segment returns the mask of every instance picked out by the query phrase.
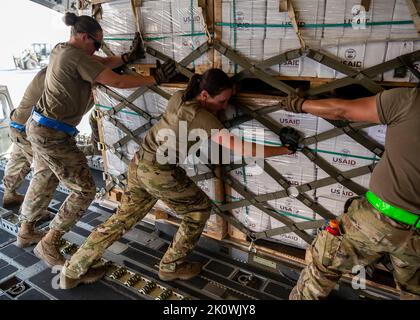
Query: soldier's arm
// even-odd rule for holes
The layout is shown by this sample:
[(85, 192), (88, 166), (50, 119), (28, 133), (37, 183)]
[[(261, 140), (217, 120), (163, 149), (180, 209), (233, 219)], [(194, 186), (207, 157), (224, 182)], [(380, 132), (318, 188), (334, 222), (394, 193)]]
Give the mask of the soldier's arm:
[(156, 84), (156, 80), (152, 76), (130, 75), (121, 75), (114, 72), (108, 68), (102, 72), (95, 78), (95, 82), (105, 85), (117, 88), (134, 88), (143, 86), (147, 86)]
[(248, 142), (243, 140), (243, 139), (232, 134), (227, 130), (220, 130), (219, 132), (211, 137), (212, 141), (234, 152), (234, 154), (238, 156), (242, 156), (246, 158), (251, 157), (263, 158), (276, 156), (293, 153), (285, 147), (268, 146), (260, 144)]
[(309, 113), (324, 118), (334, 120), (346, 120), (362, 122), (380, 123), (376, 102), (376, 96), (361, 98), (352, 100), (338, 99), (305, 100), (302, 106), (302, 112)]

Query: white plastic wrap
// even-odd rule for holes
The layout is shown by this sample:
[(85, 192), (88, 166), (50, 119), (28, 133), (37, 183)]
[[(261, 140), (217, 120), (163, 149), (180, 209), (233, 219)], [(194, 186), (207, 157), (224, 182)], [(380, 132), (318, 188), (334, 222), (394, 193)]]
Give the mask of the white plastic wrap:
[[(329, 55), (333, 58), (335, 58), (345, 65), (356, 70), (362, 70), (379, 64), (384, 62), (387, 45), (387, 42), (375, 42), (363, 41), (355, 43), (350, 43), (345, 40), (325, 40), (321, 42), (321, 51), (325, 54)], [(333, 69), (321, 64), (318, 64), (317, 69), (317, 75), (321, 78), (342, 78), (346, 76)], [(382, 75), (378, 75), (377, 80), (382, 80)]]
[[(292, 186), (298, 186), (316, 180), (316, 176), (315, 165), (301, 153), (295, 153), (297, 154), (280, 156), (267, 159), (268, 163), (288, 180)], [(245, 166), (247, 167), (237, 169), (231, 172), (231, 176), (238, 182), (255, 194), (260, 195), (284, 190), (278, 183), (258, 166)], [(249, 206), (232, 210), (233, 215), (246, 226), (252, 230), (257, 232), (262, 231), (283, 225), (277, 220), (253, 206)], [(317, 128), (318, 118), (307, 114), (296, 114), (280, 110), (266, 115), (276, 122), (285, 126), (291, 126), (299, 130), (305, 137), (314, 136), (317, 132)], [(272, 200), (267, 202), (274, 208), (273, 213), (285, 216), (297, 222), (313, 220), (315, 213), (297, 200), (292, 198), (287, 197), (280, 199)], [(252, 120), (243, 124), (232, 130), (236, 135), (241, 136), (247, 141), (279, 146), (282, 144), (277, 135), (265, 128), (257, 120)], [(301, 248), (306, 247), (305, 242), (298, 237), (289, 234), (272, 238), (281, 242)], [(232, 190), (229, 198), (233, 201), (243, 199), (236, 191)], [(253, 137), (254, 129), (265, 129), (258, 135)], [(314, 200), (314, 191), (310, 191), (306, 194)], [(310, 148), (316, 148), (313, 144)]]
[[(117, 55), (128, 51), (138, 27), (139, 26), (143, 35), (146, 45), (151, 47), (174, 59), (179, 62), (199, 46), (207, 41), (207, 37), (205, 29), (205, 21), (202, 9), (198, 5), (197, 0), (166, 0), (162, 1), (148, 0), (142, 1), (141, 6), (135, 8), (139, 21), (137, 21), (129, 0), (120, 0), (102, 4), (103, 17), (100, 23), (104, 31), (104, 39), (110, 49)], [(210, 67), (211, 63), (205, 53), (204, 55), (192, 63), (190, 67), (205, 66)], [(138, 62), (145, 64), (155, 64), (156, 58), (147, 54), (145, 59)]]
[[(142, 30), (145, 37), (146, 44), (180, 62), (193, 51), (207, 41), (207, 36), (205, 26), (206, 22), (203, 13), (202, 8), (198, 6), (197, 0), (166, 0), (164, 1), (143, 1), (141, 7), (137, 8)], [(205, 53), (204, 55), (192, 62), (189, 67), (209, 68), (213, 64)], [(147, 57), (146, 63), (155, 63), (155, 57)]]
[[(302, 36), (306, 39), (319, 39), (322, 35), (325, 5), (325, 0), (313, 0), (309, 1), (305, 0), (294, 0), (293, 5), (297, 19), (297, 23), (301, 30)], [(288, 12), (279, 12), (279, 0), (267, 0), (266, 36), (267, 39), (297, 39), (295, 31), (291, 23)]]
[(246, 40), (257, 39), (262, 40), (265, 36), (266, 10), (266, 0), (243, 0), (239, 1), (235, 0), (222, 0), (222, 40), (229, 44), (233, 44), (237, 40)]
[[(158, 116), (166, 110), (167, 100), (155, 93), (151, 92), (147, 92), (133, 101), (133, 104), (145, 111), (153, 116)], [(147, 123), (145, 119), (129, 108), (125, 108), (112, 117), (125, 126), (131, 131), (133, 131)], [(104, 117), (103, 122), (103, 129), (104, 139), (107, 145), (112, 145), (127, 135)], [(114, 155), (111, 151), (107, 150), (106, 153), (107, 159), (107, 165), (109, 173), (114, 175), (118, 175), (127, 171), (127, 165)], [(96, 91), (96, 102), (102, 111), (106, 111), (120, 103), (118, 101), (112, 98), (107, 95), (98, 88)], [(128, 159), (132, 159), (135, 153), (139, 150), (139, 145), (131, 139), (128, 143), (121, 147), (119, 151)], [(135, 91), (133, 89), (114, 89), (124, 97), (127, 98)], [(146, 133), (142, 133), (138, 138), (142, 139)]]
[[(407, 41), (401, 42), (397, 42), (389, 42), (386, 54), (385, 61), (391, 60), (397, 57), (414, 51), (414, 41)], [(384, 81), (389, 81), (408, 82), (411, 76), (411, 72), (408, 70), (403, 74), (395, 74), (395, 70), (391, 70), (384, 73), (383, 76)]]
[[(417, 38), (418, 36), (416, 29), (413, 23), (405, 24), (407, 23), (399, 24), (397, 23), (402, 22), (406, 22), (412, 20), (410, 12), (408, 8), (406, 0), (395, 0), (395, 6), (393, 12), (392, 20), (395, 24), (391, 25), (391, 37), (395, 39), (410, 38)], [(420, 6), (420, 1), (415, 0), (418, 9)]]
[(119, 55), (129, 50), (134, 35), (137, 30), (135, 18), (131, 8), (131, 2), (128, 0), (119, 0), (102, 4), (102, 18), (99, 22), (103, 30), (105, 42), (114, 54)]
[[(231, 172), (231, 176), (250, 191), (255, 194), (260, 195), (284, 190), (274, 179), (259, 168), (252, 166), (238, 169)], [(242, 223), (248, 228), (253, 231), (258, 232), (282, 226), (284, 225), (273, 217), (253, 206), (248, 206), (231, 210), (232, 214)], [(285, 198), (267, 201), (273, 208), (272, 214), (284, 216), (296, 222), (309, 221), (314, 220), (314, 212), (297, 200), (286, 196)], [(280, 157), (270, 161), (271, 165), (295, 186), (311, 181), (315, 180), (315, 171), (313, 165), (307, 167), (297, 166), (293, 167), (287, 160), (282, 159), (279, 162)], [(305, 242), (298, 237), (287, 234), (273, 237), (275, 240), (301, 248), (305, 248)], [(227, 199), (233, 202), (243, 199), (236, 191), (232, 190)], [(313, 193), (315, 192), (311, 191), (307, 194), (314, 200)]]

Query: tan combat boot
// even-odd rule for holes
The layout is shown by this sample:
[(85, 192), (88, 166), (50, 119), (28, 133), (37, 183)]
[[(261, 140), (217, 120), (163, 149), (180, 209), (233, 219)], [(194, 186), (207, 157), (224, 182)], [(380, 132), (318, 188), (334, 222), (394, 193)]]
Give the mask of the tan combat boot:
[(60, 241), (64, 233), (64, 232), (51, 229), (45, 236), (37, 245), (34, 249), (34, 253), (38, 258), (42, 260), (51, 268), (57, 265), (64, 265), (65, 261), (64, 257), (60, 251)]
[(74, 288), (80, 284), (91, 284), (100, 280), (105, 274), (107, 269), (105, 265), (103, 265), (93, 268), (92, 267), (83, 275), (79, 278), (76, 279), (66, 276), (67, 266), (68, 268), (69, 261), (66, 261), (62, 270), (60, 274), (60, 284), (59, 282), (60, 289), (70, 289)]
[(4, 190), (3, 203), (3, 207), (7, 209), (14, 207), (19, 206), (23, 203), (24, 197), (24, 195), (18, 194), (15, 190), (13, 191)]
[(30, 246), (37, 243), (45, 236), (45, 232), (40, 231), (35, 229), (35, 222), (31, 222), (33, 223), (22, 223), (19, 229), (19, 231), (17, 237), (17, 241), (16, 245), (21, 248), (29, 247)]
[(164, 281), (172, 281), (177, 279), (184, 280), (188, 280), (195, 277), (200, 274), (202, 268), (202, 264), (198, 262), (184, 262), (179, 265), (177, 265), (176, 270), (177, 271), (172, 272), (159, 270), (159, 278)]

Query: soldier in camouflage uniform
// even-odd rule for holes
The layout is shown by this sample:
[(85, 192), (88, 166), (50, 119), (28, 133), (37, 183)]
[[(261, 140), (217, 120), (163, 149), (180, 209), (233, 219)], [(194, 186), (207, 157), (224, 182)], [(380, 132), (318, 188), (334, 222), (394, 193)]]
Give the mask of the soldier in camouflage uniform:
[(4, 189), (3, 206), (6, 208), (19, 205), (23, 202), (23, 195), (18, 194), (16, 191), (22, 184), (31, 169), (32, 157), (32, 149), (25, 132), (25, 124), (30, 116), (33, 107), (40, 98), (44, 87), (43, 84), (45, 78), (46, 68), (38, 72), (27, 88), (18, 107), (11, 112), (10, 117), (10, 137), (13, 143), (11, 155), (5, 169), (5, 174), (3, 179)]
[[(161, 135), (164, 131), (178, 132), (181, 122), (186, 122), (188, 134), (195, 129), (201, 129), (217, 143), (228, 142), (225, 146), (237, 153), (249, 157), (242, 150), (242, 142), (232, 145), (231, 138), (235, 139), (227, 130), (214, 134), (213, 130), (218, 131), (224, 127), (217, 117), (218, 112), (225, 109), (232, 92), (232, 85), (227, 75), (219, 69), (210, 69), (202, 75), (194, 75), (185, 91), (176, 92), (169, 101), (167, 108), (160, 121), (146, 134), (140, 149), (130, 163), (128, 170), (128, 184), (117, 212), (101, 225), (95, 228), (85, 242), (65, 265), (61, 272), (60, 285), (61, 289), (70, 289), (81, 283), (91, 283), (91, 267), (99, 260), (106, 248), (119, 239), (150, 211), (158, 199), (163, 200), (170, 208), (183, 217), (182, 221), (172, 242), (159, 264), (159, 276), (162, 280), (169, 281), (177, 279), (187, 280), (196, 276), (201, 272), (201, 264), (197, 262), (187, 262), (186, 258), (196, 244), (210, 215), (211, 202), (207, 195), (186, 175), (185, 171), (175, 164), (187, 156), (180, 149), (177, 142), (184, 141), (184, 137), (177, 136), (169, 142), (168, 153), (177, 155), (176, 163), (163, 163), (159, 158), (159, 150), (163, 143)], [(265, 146), (263, 151), (267, 157), (291, 153), (288, 148)], [(249, 143), (247, 150), (253, 150), (255, 144)]]
[(329, 119), (338, 120), (345, 119), (353, 121), (368, 122), (387, 125), (385, 152), (380, 161), (373, 171), (368, 192), (363, 196), (353, 200), (348, 211), (338, 218), (341, 234), (334, 235), (326, 230), (321, 230), (307, 252), (308, 266), (302, 271), (299, 281), (290, 294), (290, 299), (317, 299), (326, 298), (344, 273), (351, 273), (354, 266), (364, 267), (378, 261), (385, 255), (389, 256), (393, 266), (394, 279), (401, 293), (401, 299), (420, 299), (420, 165), (418, 160), (420, 156), (420, 89), (401, 88), (384, 91), (372, 97), (350, 100), (333, 99), (315, 100), (305, 100), (296, 96), (289, 96), (284, 102), (285, 109), (294, 112), (306, 112)]
[[(19, 106), (10, 113), (10, 137), (13, 143), (11, 155), (5, 169), (5, 174), (3, 179), (5, 190), (4, 189), (3, 206), (6, 208), (19, 205), (23, 202), (24, 197), (16, 192), (16, 191), (23, 183), (27, 175), (31, 170), (31, 165), (33, 157), (32, 146), (26, 135), (25, 124), (31, 115), (32, 109), (36, 104), (40, 98), (44, 89), (44, 84), (46, 72), (46, 68), (43, 68), (34, 78), (29, 85), (26, 90)], [(40, 218), (48, 214), (47, 208), (52, 198), (54, 191), (58, 184), (58, 180), (54, 174), (48, 167), (43, 167), (38, 174), (43, 180), (47, 181), (48, 189), (43, 192), (39, 193), (36, 203), (36, 209)], [(26, 247), (38, 242), (44, 234), (35, 230), (33, 223), (24, 224), (22, 230), (25, 237), (17, 236), (17, 245), (20, 247)], [(97, 125), (92, 112), (89, 121), (92, 131), (92, 141), (98, 141)], [(92, 146), (86, 146), (82, 152), (92, 154)]]
[[(21, 186), (27, 175), (31, 170), (31, 165), (33, 156), (31, 145), (27, 138), (25, 130), (25, 124), (31, 115), (32, 109), (41, 97), (44, 87), (46, 68), (38, 72), (27, 88), (19, 106), (10, 113), (10, 131), (9, 135), (13, 143), (10, 157), (5, 169), (5, 174), (3, 179), (4, 187), (3, 207), (7, 208), (20, 205), (23, 203), (24, 196), (17, 193), (17, 189)], [(91, 138), (91, 144), (80, 148), (86, 155), (98, 154), (96, 145), (99, 140), (99, 136), (97, 123), (93, 110), (89, 117), (89, 123), (92, 131)], [(49, 176), (58, 181), (50, 170)], [(47, 207), (49, 202), (39, 207), (42, 209)], [(47, 201), (47, 197), (44, 199)]]
[[(78, 133), (75, 128), (92, 105), (92, 84), (97, 83), (122, 88), (131, 88), (156, 84), (165, 74), (160, 70), (161, 78), (124, 75), (115, 74), (112, 69), (126, 63), (131, 63), (144, 55), (144, 49), (140, 41), (134, 41), (131, 52), (118, 56), (105, 58), (93, 55), (100, 48), (103, 37), (102, 28), (96, 20), (88, 16), (77, 16), (72, 13), (66, 13), (64, 20), (66, 24), (72, 26), (71, 38), (68, 42), (57, 44), (51, 54), (46, 74), (44, 91), (36, 106), (31, 119), (27, 124), (28, 137), (32, 145), (34, 157), (34, 174), (22, 206), (21, 225), (18, 236), (29, 241), (31, 236), (27, 231), (26, 225), (35, 223), (39, 218), (38, 203), (45, 194), (52, 193), (55, 187), (42, 173), (49, 168), (64, 186), (71, 191), (50, 225), (50, 229), (34, 249), (34, 253), (51, 267), (55, 265), (63, 265), (65, 260), (59, 250), (60, 239), (76, 222), (83, 214), (95, 196), (96, 190), (85, 155), (77, 148), (74, 136)], [(175, 70), (175, 64), (169, 70)], [(164, 64), (165, 67), (168, 71), (168, 64)]]

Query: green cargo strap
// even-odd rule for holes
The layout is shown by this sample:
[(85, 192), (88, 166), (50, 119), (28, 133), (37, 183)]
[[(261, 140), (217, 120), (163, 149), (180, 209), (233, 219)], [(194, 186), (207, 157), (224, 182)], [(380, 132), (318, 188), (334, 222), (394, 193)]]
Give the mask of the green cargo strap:
[(420, 228), (420, 215), (415, 214), (387, 203), (382, 200), (372, 192), (368, 191), (366, 194), (366, 198), (370, 204), (380, 212), (385, 215), (397, 221), (404, 223), (408, 225), (415, 226), (416, 228)]

